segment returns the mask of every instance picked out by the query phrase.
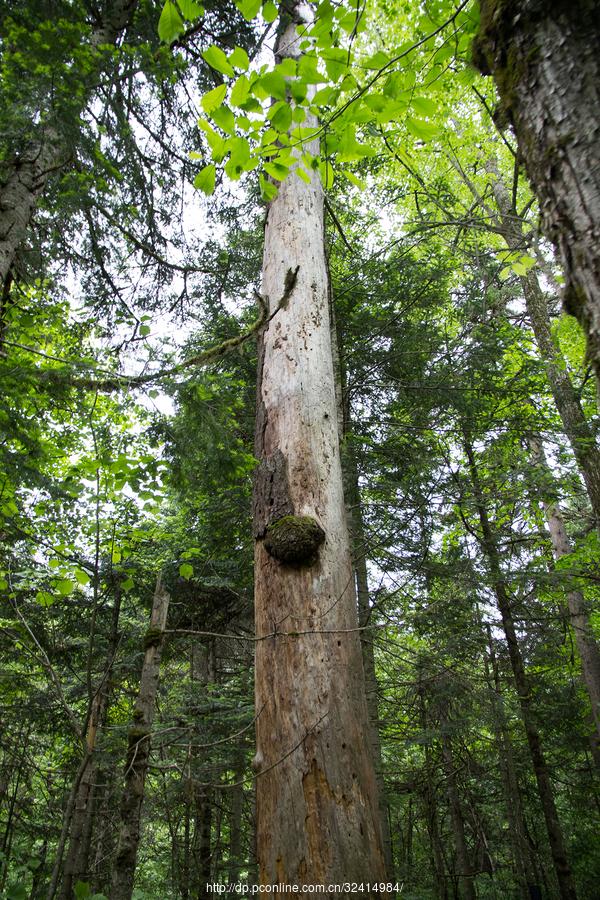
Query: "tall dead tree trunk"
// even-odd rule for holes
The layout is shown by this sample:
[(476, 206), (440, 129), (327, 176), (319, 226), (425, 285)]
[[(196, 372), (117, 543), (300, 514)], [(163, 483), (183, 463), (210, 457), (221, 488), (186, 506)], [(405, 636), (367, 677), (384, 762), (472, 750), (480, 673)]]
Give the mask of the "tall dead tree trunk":
[[(329, 321), (327, 275), (324, 248), (323, 191), (314, 172), (308, 185), (292, 172), (267, 210), (262, 288), (273, 313), (284, 297), (282, 308), (266, 326), (259, 343), (256, 454), (260, 461), (255, 480), (254, 512), (255, 556), (257, 753), (257, 845), (261, 883), (320, 884), (386, 881), (375, 776), (372, 761), (354, 587), (343, 495)], [(299, 3), (279, 29), (277, 56), (299, 58), (299, 32), (310, 19), (310, 8)]]
[(480, 0), (481, 16), (480, 30), (474, 45), (474, 59), (483, 73), (493, 75), (499, 92), (504, 119), (513, 125), (521, 156), (538, 199), (546, 232), (560, 250), (567, 282), (566, 307), (579, 318), (587, 332), (589, 353), (599, 375), (600, 371), (600, 257), (597, 250), (600, 240), (600, 56), (600, 18), (595, 0), (577, 0), (551, 3), (546, 0)]
[[(38, 137), (27, 146), (12, 162), (5, 160), (3, 165), (5, 176), (0, 188), (0, 284), (7, 285), (18, 252), (25, 239), (34, 213), (51, 175), (65, 166), (74, 154), (65, 137), (67, 130), (63, 123), (53, 120), (52, 98), (48, 97), (48, 109), (37, 110), (40, 122), (37, 128)], [(115, 43), (130, 21), (138, 0), (112, 0), (91, 31), (89, 41), (92, 48)], [(82, 109), (89, 98), (89, 94), (85, 94), (82, 101)], [(98, 54), (98, 66), (103, 65), (103, 57)]]
[(151, 744), (151, 735), (155, 712), (159, 681), (159, 670), (170, 598), (159, 574), (156, 584), (149, 628), (144, 639), (145, 651), (140, 681), (140, 687), (133, 714), (134, 723), (129, 731), (125, 770), (125, 780), (121, 804), (120, 832), (113, 871), (110, 900), (130, 900), (133, 890), (137, 853), (140, 837), (141, 810), (144, 796), (145, 781), (148, 769)]
[(524, 728), (545, 822), (554, 870), (558, 884), (561, 900), (576, 900), (577, 896), (562, 830), (555, 803), (549, 770), (543, 751), (532, 702), (531, 691), (517, 635), (510, 598), (502, 571), (498, 546), (487, 509), (472, 444), (465, 428), (463, 426), (463, 438), (474, 498), (481, 529), (480, 544), (488, 565), (493, 589), (500, 613)]

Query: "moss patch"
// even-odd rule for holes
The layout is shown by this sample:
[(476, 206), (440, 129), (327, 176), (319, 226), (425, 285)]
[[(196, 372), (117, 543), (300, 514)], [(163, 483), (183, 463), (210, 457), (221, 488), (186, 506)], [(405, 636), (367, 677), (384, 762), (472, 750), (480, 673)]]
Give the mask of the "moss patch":
[(143, 643), (144, 649), (154, 646), (158, 646), (161, 642), (163, 636), (163, 632), (157, 628), (149, 628), (146, 632), (143, 639)]
[(325, 533), (316, 520), (309, 516), (301, 516), (289, 515), (281, 518), (268, 526), (264, 541), (264, 546), (270, 555), (281, 562), (290, 565), (312, 565), (318, 558), (318, 549), (325, 539)]

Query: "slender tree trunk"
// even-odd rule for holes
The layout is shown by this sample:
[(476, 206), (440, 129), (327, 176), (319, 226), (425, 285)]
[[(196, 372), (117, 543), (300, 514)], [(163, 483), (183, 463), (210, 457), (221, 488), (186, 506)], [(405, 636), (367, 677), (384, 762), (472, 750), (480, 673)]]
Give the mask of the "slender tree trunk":
[(373, 632), (368, 630), (371, 620), (371, 610), (366, 557), (366, 541), (362, 514), (356, 462), (352, 447), (345, 446), (343, 453), (343, 461), (346, 503), (358, 604), (358, 618), (360, 627), (365, 630), (361, 631), (361, 643), (367, 706), (369, 717), (372, 755), (378, 789), (383, 847), (388, 881), (395, 881), (394, 865), (389, 820), (389, 813), (384, 776), (380, 734), (380, 722), (378, 696), (378, 684), (375, 663)]
[(512, 744), (506, 720), (497, 661), (492, 640), (491, 628), (487, 624), (488, 652), (485, 660), (486, 678), (490, 679), (490, 665), (493, 679), (489, 686), (492, 693), (492, 719), (498, 748), (499, 766), (506, 803), (507, 817), (509, 828), (509, 838), (514, 858), (516, 880), (523, 897), (528, 896), (533, 900), (541, 897), (541, 893), (537, 880), (535, 866), (532, 859), (528, 840), (518, 778), (514, 758)]
[(550, 777), (535, 719), (530, 687), (517, 637), (510, 600), (501, 569), (499, 553), (487, 511), (472, 446), (465, 429), (463, 430), (464, 443), (476, 506), (481, 528), (481, 546), (488, 563), (493, 587), (500, 613), (528, 745), (533, 769), (536, 779), (561, 900), (576, 900), (577, 895), (567, 854), (562, 830), (556, 809)]
[(104, 723), (108, 706), (110, 690), (110, 684), (118, 641), (118, 626), (121, 603), (121, 593), (120, 586), (116, 585), (111, 627), (107, 653), (102, 680), (91, 700), (86, 733), (86, 752), (89, 756), (89, 762), (79, 782), (71, 823), (69, 845), (63, 870), (63, 879), (60, 895), (63, 900), (71, 900), (74, 886), (78, 880), (84, 881), (90, 877), (89, 868), (89, 856), (93, 827), (96, 798), (95, 794), (98, 775), (98, 768), (96, 760), (96, 748), (98, 732)]
[(239, 879), (240, 869), (243, 863), (242, 854), (242, 822), (244, 803), (244, 785), (242, 780), (244, 775), (245, 759), (243, 747), (236, 750), (234, 765), (234, 779), (237, 785), (231, 789), (231, 801), (229, 835), (229, 847), (228, 878), (229, 884), (235, 884)]
[[(448, 900), (448, 887), (443, 849), (440, 833), (438, 815), (438, 808), (433, 773), (433, 764), (430, 745), (426, 743), (424, 748), (425, 762), (425, 775), (424, 798), (426, 814), (427, 828), (430, 840), (435, 876), (435, 888), (438, 900)], [(427, 730), (428, 726), (423, 683), (419, 680), (418, 688), (420, 720), (423, 731)]]
[(600, 169), (598, 151), (600, 144), (600, 18), (595, 0), (575, 0), (569, 3), (540, 0), (481, 0), (481, 25), (474, 49), (475, 60), (484, 73), (493, 75), (499, 91), (504, 116), (514, 127), (520, 153), (537, 196), (546, 233), (559, 248), (567, 281), (566, 299), (568, 309), (578, 317), (587, 331), (589, 352), (598, 373), (600, 369), (600, 207)]
[(111, 900), (130, 900), (133, 888), (140, 833), (141, 810), (144, 794), (145, 781), (149, 763), (152, 727), (154, 719), (159, 681), (160, 665), (166, 623), (170, 598), (159, 575), (157, 579), (149, 628), (144, 639), (145, 653), (142, 668), (139, 691), (133, 714), (134, 724), (129, 730), (125, 772), (125, 781), (121, 803), (121, 816), (119, 837), (112, 878)]
[[(376, 783), (372, 761), (353, 579), (344, 504), (336, 415), (324, 247), (322, 188), (314, 172), (308, 185), (293, 173), (282, 184), (267, 213), (262, 287), (273, 312), (283, 296), (284, 304), (265, 329), (260, 339), (256, 451), (260, 464), (256, 474), (254, 506), (255, 561), (257, 752), (254, 763), (257, 774), (257, 843), (261, 884), (324, 884), (385, 881), (385, 871)], [(299, 57), (296, 23), (305, 25), (308, 7), (298, 5), (278, 34), (278, 56)]]
[(449, 722), (443, 706), (440, 706), (439, 712), (440, 718), (440, 732), (443, 762), (450, 813), (458, 870), (457, 876), (461, 895), (468, 900), (476, 900), (476, 895), (472, 872), (465, 835), (464, 819), (460, 799), (456, 774), (456, 769), (449, 732)]
[(380, 732), (381, 728), (378, 697), (378, 683), (376, 671), (373, 635), (368, 629), (371, 622), (371, 611), (366, 552), (366, 539), (359, 486), (356, 456), (352, 445), (348, 438), (352, 431), (352, 421), (347, 389), (347, 375), (341, 357), (342, 343), (337, 325), (330, 278), (328, 278), (331, 341), (338, 427), (338, 435), (340, 443), (343, 485), (358, 606), (358, 619), (361, 630), (360, 634), (367, 706), (370, 726), (372, 756), (378, 790), (383, 847), (388, 881), (395, 882), (394, 860), (389, 819), (389, 807), (384, 776)]
[[(51, 175), (65, 166), (72, 157), (72, 149), (66, 140), (63, 123), (52, 121), (51, 113), (46, 110), (39, 110), (41, 119), (45, 124), (38, 126), (39, 137), (10, 163), (5, 160), (4, 167), (6, 174), (3, 182), (0, 186), (0, 284), (7, 285), (19, 249), (25, 239), (34, 212)], [(137, 0), (113, 0), (100, 21), (93, 27), (90, 37), (90, 44), (94, 49), (105, 44), (114, 44), (127, 26), (137, 4)], [(86, 93), (82, 102), (82, 109), (89, 97)], [(102, 57), (98, 55), (98, 65), (102, 66)], [(52, 104), (51, 98), (47, 98), (50, 109)]]
[[(583, 679), (591, 704), (593, 720), (596, 728), (596, 744), (600, 744), (600, 652), (593, 631), (585, 600), (581, 591), (576, 589), (568, 589), (566, 593), (569, 616), (582, 666)], [(542, 501), (550, 535), (554, 556), (557, 561), (573, 551), (567, 534), (559, 505), (546, 492)], [(530, 437), (528, 440), (534, 462), (541, 468), (546, 480), (552, 482), (552, 476), (547, 463), (541, 441), (536, 437)]]
[[(569, 375), (566, 363), (559, 346), (552, 333), (546, 300), (535, 271), (531, 271), (520, 278), (528, 315), (540, 355), (544, 363), (549, 384), (556, 407), (585, 484), (597, 527), (600, 528), (600, 452), (593, 432), (585, 417), (580, 400)], [(493, 160), (489, 160), (487, 166), (493, 180), (492, 187), (500, 215), (500, 225), (504, 239), (511, 250), (521, 249), (523, 245), (522, 221), (512, 203), (507, 189), (500, 176)]]

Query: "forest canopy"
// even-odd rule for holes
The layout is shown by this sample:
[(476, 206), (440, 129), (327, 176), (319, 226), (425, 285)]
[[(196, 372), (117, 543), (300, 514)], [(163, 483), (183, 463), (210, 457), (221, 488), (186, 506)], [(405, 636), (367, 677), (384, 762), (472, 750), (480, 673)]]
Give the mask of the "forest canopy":
[(336, 892), (346, 896), (451, 900), (595, 900), (600, 882), (600, 159), (600, 33), (593, 1), (548, 4), (538, 0), (324, 0), (320, 4), (295, 0), (0, 0), (0, 897), (9, 900), (206, 900), (215, 893)]

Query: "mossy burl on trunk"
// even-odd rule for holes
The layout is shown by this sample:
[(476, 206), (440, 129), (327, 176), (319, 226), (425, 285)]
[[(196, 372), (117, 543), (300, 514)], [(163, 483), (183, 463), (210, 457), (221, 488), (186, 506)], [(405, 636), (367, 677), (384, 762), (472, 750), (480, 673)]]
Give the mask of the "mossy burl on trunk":
[(310, 565), (317, 561), (319, 548), (325, 539), (325, 533), (316, 520), (309, 516), (301, 516), (289, 515), (281, 518), (271, 524), (267, 527), (264, 545), (270, 555), (281, 562), (291, 565)]

